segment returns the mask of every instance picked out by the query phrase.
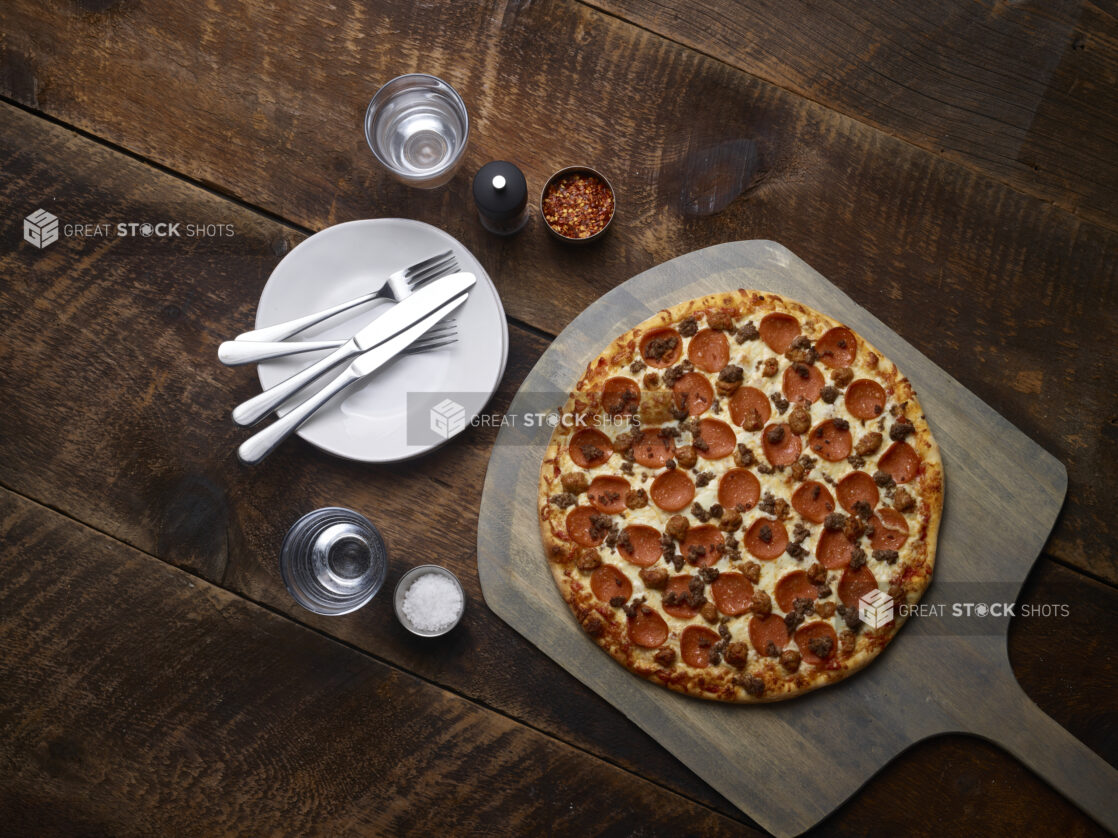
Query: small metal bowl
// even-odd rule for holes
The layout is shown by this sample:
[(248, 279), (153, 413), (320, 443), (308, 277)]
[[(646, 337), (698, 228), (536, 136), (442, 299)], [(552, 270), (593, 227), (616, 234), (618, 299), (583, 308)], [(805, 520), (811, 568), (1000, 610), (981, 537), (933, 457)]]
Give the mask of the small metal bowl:
[[(434, 637), (443, 635), (449, 632), (460, 622), (465, 610), (466, 600), (463, 588), (455, 574), (443, 567), (431, 563), (413, 568), (404, 574), (396, 585), (394, 593), (394, 609), (399, 622), (409, 631), (417, 636), (428, 637)], [(458, 616), (449, 626), (436, 631), (422, 630), (413, 625), (403, 612), (403, 605), (405, 596), (412, 583), (420, 577), (429, 573), (440, 575), (452, 581), (458, 590), (462, 598), (462, 606)]]
[[(549, 232), (556, 238), (564, 242), (574, 244), (585, 244), (598, 240), (608, 231), (617, 212), (617, 194), (608, 179), (601, 172), (586, 166), (570, 166), (562, 169), (553, 174), (546, 182), (541, 192), (539, 203), (540, 213)], [(547, 220), (544, 214), (544, 202), (549, 188), (556, 181), (569, 174), (583, 174), (595, 177), (603, 182), (613, 197), (613, 207), (611, 215), (601, 230), (591, 236), (583, 238), (568, 237), (555, 230)]]

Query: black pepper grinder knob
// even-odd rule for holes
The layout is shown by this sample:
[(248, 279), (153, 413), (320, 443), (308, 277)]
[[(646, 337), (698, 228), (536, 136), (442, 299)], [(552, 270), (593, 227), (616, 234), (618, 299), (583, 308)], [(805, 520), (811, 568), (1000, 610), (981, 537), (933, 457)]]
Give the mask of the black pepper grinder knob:
[(527, 186), (525, 176), (517, 166), (505, 161), (493, 161), (483, 166), (476, 174), (473, 183), (473, 192), (482, 225), (489, 231), (499, 235), (511, 235), (522, 229), (528, 219)]

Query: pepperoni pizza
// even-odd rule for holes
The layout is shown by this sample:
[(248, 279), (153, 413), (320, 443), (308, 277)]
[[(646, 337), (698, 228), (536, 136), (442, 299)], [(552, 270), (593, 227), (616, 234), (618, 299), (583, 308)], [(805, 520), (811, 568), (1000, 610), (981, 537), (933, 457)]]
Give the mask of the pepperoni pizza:
[[(633, 672), (668, 688), (703, 698), (737, 702), (778, 701), (842, 679), (867, 664), (895, 636), (904, 615), (873, 628), (859, 618), (859, 603), (872, 591), (886, 592), (894, 605), (916, 602), (930, 582), (943, 499), (943, 470), (936, 445), (909, 383), (891, 362), (852, 330), (807, 306), (767, 293), (745, 290), (687, 301), (663, 311), (613, 341), (589, 366), (560, 413), (540, 474), (538, 507), (544, 551), (561, 593), (583, 628), (602, 648)], [(889, 603), (879, 593), (865, 601), (881, 608), (869, 622), (878, 623)]]

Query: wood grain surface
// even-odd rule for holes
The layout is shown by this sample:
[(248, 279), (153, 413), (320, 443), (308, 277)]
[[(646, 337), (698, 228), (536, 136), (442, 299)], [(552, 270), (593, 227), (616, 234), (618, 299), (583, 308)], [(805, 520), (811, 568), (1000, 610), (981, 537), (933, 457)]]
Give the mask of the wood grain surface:
[[(309, 229), (367, 216), (405, 216), (434, 223), (464, 241), (492, 274), (511, 317), (554, 335), (594, 299), (630, 276), (680, 254), (725, 241), (766, 237), (787, 245), (1069, 466), (1070, 503), (1047, 547), (1053, 555), (1098, 577), (1118, 583), (1112, 498), (1118, 495), (1118, 472), (1097, 465), (1118, 459), (1118, 416), (1108, 375), (1118, 362), (1112, 310), (1118, 306), (1115, 226), (1089, 221), (875, 128), (620, 20), (579, 4), (414, 5), (403, 0), (213, 4), (200, 7), (163, 2), (58, 4), (13, 0), (5, 5), (5, 42), (0, 54), (0, 93)], [(363, 109), (380, 82), (412, 69), (440, 74), (459, 87), (471, 111), (471, 138), (463, 169), (447, 189), (428, 193), (393, 183), (376, 166), (361, 133)], [(544, 236), (537, 219), (524, 234), (504, 241), (484, 233), (472, 212), (470, 174), (493, 158), (512, 159), (524, 168), (533, 192), (559, 167), (580, 161), (602, 167), (618, 190), (619, 214), (611, 234), (589, 251), (572, 251)], [(1014, 6), (998, 37), (1009, 38), (1025, 13)], [(1107, 182), (1093, 165), (1084, 182)]]
[[(298, 231), (261, 217), (9, 107), (0, 125), (12, 127), (2, 145), (5, 201), (15, 203), (27, 195), (53, 195), (49, 210), (88, 221), (138, 217), (150, 212), (235, 224), (236, 241), (150, 242), (117, 238), (62, 241), (39, 253), (23, 246), (3, 255), (3, 270), (12, 280), (3, 286), (0, 391), (19, 395), (0, 416), (0, 482), (134, 546), (286, 613), (382, 658), (721, 811), (734, 816), (736, 810), (614, 710), (491, 616), (481, 603), (474, 562), (475, 521), (490, 438), (469, 436), (408, 467), (369, 468), (326, 458), (295, 439), (257, 472), (235, 468), (230, 453), (240, 437), (226, 418), (230, 406), (255, 391), (251, 372), (221, 368), (213, 359), (218, 341), (251, 322), (255, 296), (275, 262), (302, 237)], [(322, 620), (295, 608), (281, 585), (274, 558), (286, 527), (306, 510), (337, 501), (368, 513), (387, 533), (395, 562), (389, 586), (413, 557), (434, 558), (454, 569), (467, 587), (471, 619), (434, 650), (397, 628), (384, 601), (341, 621)], [(916, 775), (935, 799), (964, 801), (973, 822), (993, 826), (1017, 815), (1021, 798), (1005, 789), (1020, 782), (1038, 805), (1030, 817), (1055, 827), (1069, 818), (1083, 831), (1089, 822), (1006, 755), (976, 762), (972, 740), (952, 737), (929, 743), (901, 758), (902, 772), (887, 772), (825, 824), (830, 834), (864, 834), (879, 816), (901, 821), (917, 802), (909, 784)], [(1022, 625), (1010, 649), (1019, 679), (1045, 709), (1102, 753), (1113, 747), (1118, 715), (1110, 685), (1095, 671), (1114, 672), (1104, 633), (1081, 631), (1070, 651), (1062, 634), (1031, 622)], [(1101, 625), (1118, 607), (1114, 590), (1047, 563), (1048, 574), (1064, 580), (1059, 599), (1086, 603), (1090, 624)], [(547, 342), (536, 333), (513, 325), (509, 372), (496, 404), (502, 409)], [(420, 507), (431, 527), (417, 529), (406, 516)], [(1026, 593), (1025, 601), (1043, 601), (1050, 585)]]
[[(251, 325), (254, 302), (273, 265), (302, 234), (9, 107), (12, 119), (0, 121), (0, 134), (13, 130), (2, 156), (4, 171), (23, 170), (28, 179), (5, 181), (11, 200), (25, 191), (60, 195), (47, 207), (64, 219), (110, 220), (169, 217), (235, 225), (234, 238), (167, 240), (137, 238), (64, 239), (41, 252), (20, 248), (0, 256), (0, 268), (7, 276), (0, 313), (0, 392), (19, 394), (0, 415), (0, 484), (42, 502), (142, 550), (302, 620), (390, 661), (590, 750), (633, 767), (708, 802), (719, 799), (650, 739), (631, 735), (628, 723), (561, 671), (550, 665), (482, 606), (472, 610), (470, 622), (438, 645), (438, 655), (395, 623), (389, 598), (381, 597), (356, 614), (334, 619), (313, 615), (294, 604), (279, 575), (278, 556), (284, 533), (301, 515), (321, 506), (340, 505), (360, 510), (376, 522), (395, 557), (385, 591), (411, 566), (435, 560), (455, 570), (472, 598), (480, 602), (474, 557), (477, 508), (493, 431), (478, 428), (430, 458), (382, 467), (336, 460), (293, 438), (254, 470), (240, 467), (233, 452), (250, 431), (236, 428), (229, 417), (232, 407), (260, 390), (252, 367), (225, 368), (216, 361), (217, 345)], [(494, 407), (502, 408), (547, 342), (531, 331), (513, 326), (506, 378)], [(530, 655), (532, 676), (507, 663)], [(574, 693), (580, 700), (550, 702), (555, 693)]]
[(407, 834), (622, 834), (743, 835), (742, 825), (634, 775), (302, 627), (12, 493), (0, 489), (0, 642), (4, 708), (0, 716), (0, 758), (6, 766), (0, 799), (5, 835)]
[(1116, 227), (1115, 199), (1118, 183), (1118, 19), (1113, 8), (1086, 0), (1039, 4), (960, 0), (937, 3), (933, 11), (922, 3), (881, 1), (829, 4), (743, 0), (590, 0), (591, 4), (894, 135), (1112, 228)]
[[(635, 677), (606, 658), (561, 603), (540, 544), (535, 488), (551, 429), (512, 425), (501, 430), (491, 456), (478, 526), (478, 563), (483, 592), (490, 607), (555, 661), (603, 696), (767, 829), (779, 835), (795, 835), (821, 820), (892, 757), (928, 736), (951, 731), (972, 731), (1006, 746), (1111, 829), (1118, 829), (1118, 814), (1110, 805), (1118, 791), (1118, 773), (1038, 710), (1017, 687), (1005, 656), (1008, 616), (971, 627), (951, 618), (951, 609), (960, 601), (1014, 601), (1053, 523), (1064, 496), (1067, 476), (1059, 463), (788, 250), (770, 241), (729, 243), (687, 254), (630, 279), (585, 310), (560, 334), (531, 371), (508, 410), (513, 416), (542, 410), (540, 394), (552, 393), (555, 410), (594, 357), (616, 336), (670, 305), (737, 287), (771, 291), (828, 313), (860, 334), (900, 368), (913, 384), (943, 459), (946, 493), (933, 584), (921, 602), (944, 610), (922, 616), (903, 629), (879, 662), (845, 681), (797, 699), (746, 708), (692, 700)], [(858, 746), (848, 748), (850, 719), (858, 720)], [(980, 462), (968, 454), (974, 446), (985, 452)]]
[[(775, 79), (727, 54), (708, 57), (657, 35), (652, 17), (632, 23), (575, 3), (412, 4), (399, 0), (181, 5), (161, 0), (10, 0), (0, 11), (0, 98), (0, 148), (0, 202), (11, 210), (0, 258), (0, 485), (58, 512), (4, 513), (49, 533), (75, 528), (53, 596), (59, 612), (1, 607), (0, 678), (0, 752), (11, 771), (0, 784), (0, 822), (14, 835), (149, 834), (169, 823), (207, 834), (319, 816), (329, 832), (657, 833), (657, 822), (615, 819), (609, 794), (597, 795), (578, 812), (559, 811), (551, 788), (570, 789), (566, 776), (538, 784), (536, 763), (667, 808), (674, 834), (752, 834), (741, 813), (616, 711), (486, 611), (475, 574), (476, 518), (492, 432), (472, 431), (433, 457), (404, 466), (368, 468), (331, 459), (295, 439), (257, 471), (235, 468), (229, 408), (257, 390), (253, 374), (216, 365), (216, 343), (252, 323), (257, 295), (273, 266), (310, 230), (356, 217), (401, 216), (432, 222), (464, 241), (493, 275), (512, 318), (510, 366), (493, 406), (500, 411), (555, 334), (596, 297), (643, 269), (698, 247), (754, 236), (781, 239), (1067, 464), (1072, 482), (1067, 508), (1020, 602), (1076, 602), (1069, 625), (1020, 620), (1010, 626), (1010, 660), (1023, 687), (1047, 713), (1114, 763), (1118, 745), (1113, 632), (1118, 574), (1113, 529), (1118, 418), (1106, 374), (1115, 359), (1115, 214), (1091, 203), (1106, 194), (1111, 115), (1090, 110), (1108, 98), (1110, 11), (1083, 5), (1084, 49), (1063, 55), (1021, 152), (1058, 148), (1069, 124), (1084, 134), (1062, 186), (1047, 175), (1052, 156), (1031, 185), (1002, 156), (1018, 122), (991, 128), (994, 165), (983, 164), (983, 122), (964, 116), (969, 144), (925, 145), (907, 93), (873, 115)], [(824, 835), (1098, 833), (1092, 822), (1009, 755), (968, 737), (946, 736), (908, 750), (820, 827)], [(336, 622), (299, 612), (283, 589), (274, 560), (286, 527), (306, 510), (334, 502), (366, 512), (389, 534), (392, 585), (407, 566), (431, 559), (454, 569), (467, 589), (469, 620), (437, 645), (422, 644), (396, 626), (386, 600)], [(361, 728), (345, 758), (388, 771), (403, 802), (447, 800), (446, 787), (460, 782), (479, 812), (356, 814), (346, 794), (376, 794), (354, 766), (258, 727), (261, 718), (288, 732), (261, 702), (284, 690), (278, 713), (336, 696), (342, 725), (367, 708), (371, 683), (382, 704), (485, 707), (462, 715), (453, 760), (495, 766), (516, 732), (530, 727), (532, 759), (489, 774), (492, 801), (435, 750)], [(410, 69), (443, 74), (465, 95), (473, 123), (465, 166), (448, 188), (427, 194), (392, 183), (375, 166), (359, 129), (366, 103), (381, 81)], [(533, 225), (509, 241), (485, 235), (471, 213), (469, 177), (491, 158), (515, 159), (536, 190), (552, 170), (576, 161), (601, 165), (619, 191), (616, 229), (595, 248), (567, 251)], [(17, 219), (42, 206), (69, 223), (167, 219), (235, 225), (235, 237), (209, 240), (65, 239), (40, 252), (21, 241)], [(1044, 35), (1043, 15), (1062, 27), (1070, 9), (1008, 4), (983, 26), (997, 37)], [(35, 568), (48, 539), (4, 539), (0, 568)], [(118, 566), (142, 613), (124, 599), (129, 633), (102, 616), (121, 609), (119, 594), (98, 584)], [(905, 46), (882, 12), (867, 12), (886, 56)], [(173, 703), (176, 691), (215, 700), (200, 710)], [(21, 606), (47, 587), (19, 576)], [(699, 14), (736, 12), (729, 0), (695, 5)], [(923, 92), (939, 84), (934, 69), (917, 78)], [(318, 768), (339, 770), (337, 786), (317, 778)], [(1096, 150), (1102, 162), (1083, 167), (1081, 149)], [(668, 37), (685, 42), (690, 30), (679, 21)], [(152, 656), (128, 654), (150, 636)], [(203, 598), (179, 597), (180, 578)], [(346, 649), (291, 623), (340, 638)], [(33, 713), (37, 700), (66, 710)], [(15, 589), (5, 569), (0, 599)], [(236, 730), (235, 748), (214, 733)], [(69, 650), (56, 633), (83, 639)]]

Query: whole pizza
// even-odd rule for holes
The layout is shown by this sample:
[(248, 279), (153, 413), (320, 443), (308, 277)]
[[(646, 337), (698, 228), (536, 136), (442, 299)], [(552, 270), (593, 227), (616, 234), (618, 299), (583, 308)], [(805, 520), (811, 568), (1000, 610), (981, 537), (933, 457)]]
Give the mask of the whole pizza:
[(888, 644), (904, 619), (903, 603), (915, 604), (930, 582), (943, 499), (943, 471), (937, 448), (909, 382), (891, 362), (853, 330), (802, 304), (769, 293), (742, 290), (681, 302), (618, 337), (590, 364), (563, 408), (541, 467), (538, 506), (543, 545), (558, 588), (582, 627), (604, 650), (633, 672), (668, 688), (703, 698), (737, 702), (778, 701), (841, 679), (863, 667)]

